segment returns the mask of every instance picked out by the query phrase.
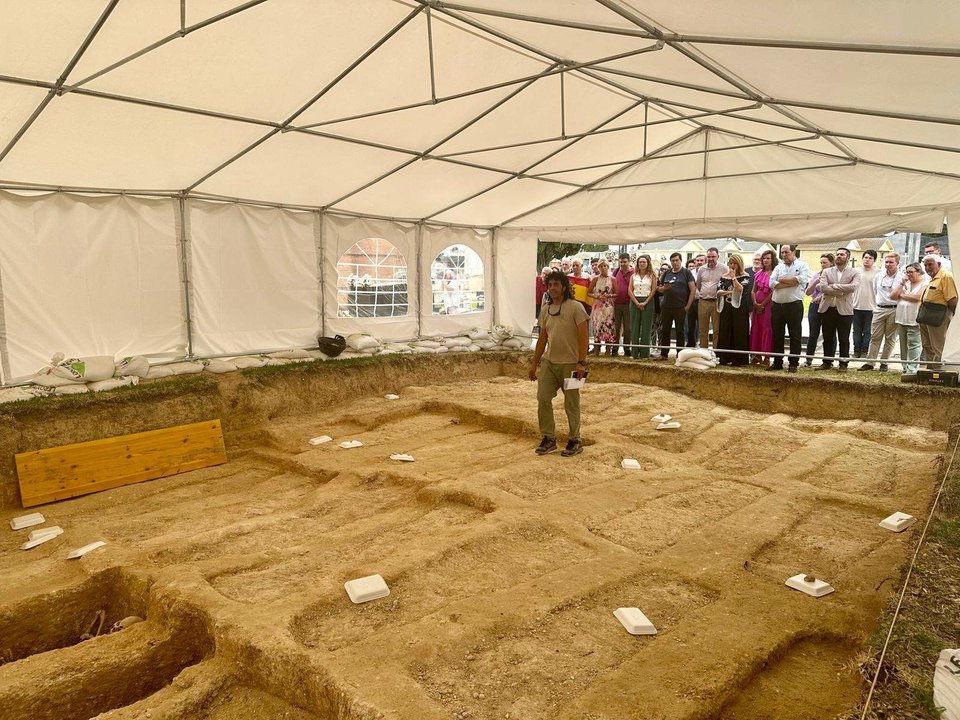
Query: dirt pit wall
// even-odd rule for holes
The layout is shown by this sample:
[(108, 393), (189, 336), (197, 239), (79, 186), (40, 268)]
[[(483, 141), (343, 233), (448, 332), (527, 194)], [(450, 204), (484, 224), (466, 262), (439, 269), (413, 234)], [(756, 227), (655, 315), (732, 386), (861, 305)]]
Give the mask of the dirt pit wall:
[[(202, 374), (162, 379), (105, 393), (45, 398), (0, 406), (0, 509), (20, 507), (13, 455), (20, 452), (221, 418), (229, 449), (244, 433), (275, 419), (340, 409), (358, 397), (394, 392), (407, 385), (428, 385), (501, 376), (525, 378), (529, 367), (530, 353), (472, 353), (453, 356), (394, 356), (254, 369), (221, 375)], [(776, 374), (759, 374), (717, 369), (703, 373), (660, 364), (602, 360), (591, 361), (591, 383), (628, 383), (670, 390), (692, 397), (721, 403), (731, 408), (831, 420), (868, 421), (912, 425), (942, 432), (960, 421), (960, 390), (912, 385), (869, 385), (857, 382)]]

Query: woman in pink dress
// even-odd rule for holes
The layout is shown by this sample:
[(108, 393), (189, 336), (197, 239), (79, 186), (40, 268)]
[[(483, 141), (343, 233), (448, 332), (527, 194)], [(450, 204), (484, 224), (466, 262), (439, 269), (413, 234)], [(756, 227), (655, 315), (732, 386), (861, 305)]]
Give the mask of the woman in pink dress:
[(769, 280), (773, 270), (777, 263), (776, 257), (772, 249), (762, 252), (760, 259), (760, 269), (755, 271), (754, 283), (752, 293), (754, 302), (750, 335), (750, 351), (757, 354), (752, 356), (752, 362), (765, 365), (770, 361), (767, 355), (773, 351), (772, 316), (772, 291)]

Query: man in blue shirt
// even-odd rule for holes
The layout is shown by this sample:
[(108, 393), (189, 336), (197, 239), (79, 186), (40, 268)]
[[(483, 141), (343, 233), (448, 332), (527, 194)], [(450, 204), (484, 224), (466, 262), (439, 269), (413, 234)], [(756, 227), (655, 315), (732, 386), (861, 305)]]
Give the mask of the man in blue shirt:
[(694, 275), (682, 265), (682, 255), (675, 251), (670, 257), (671, 268), (663, 273), (658, 282), (657, 291), (661, 296), (661, 323), (660, 338), (661, 352), (660, 361), (668, 358), (671, 335), (671, 325), (675, 326), (678, 350), (684, 346), (684, 322), (696, 295), (696, 287)]

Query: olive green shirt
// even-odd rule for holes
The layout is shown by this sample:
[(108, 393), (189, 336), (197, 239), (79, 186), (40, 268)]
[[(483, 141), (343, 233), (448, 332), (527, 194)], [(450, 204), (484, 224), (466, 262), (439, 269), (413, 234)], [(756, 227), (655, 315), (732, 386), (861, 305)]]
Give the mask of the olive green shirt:
[(580, 358), (578, 326), (583, 323), (588, 321), (588, 316), (582, 305), (575, 300), (565, 300), (558, 305), (554, 304), (544, 304), (539, 315), (539, 326), (547, 332), (547, 347), (543, 357), (555, 364), (575, 364)]

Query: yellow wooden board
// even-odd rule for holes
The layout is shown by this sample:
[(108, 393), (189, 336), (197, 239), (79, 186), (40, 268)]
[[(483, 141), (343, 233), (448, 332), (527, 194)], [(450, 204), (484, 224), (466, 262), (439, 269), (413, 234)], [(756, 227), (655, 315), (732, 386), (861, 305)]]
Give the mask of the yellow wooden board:
[(226, 456), (220, 420), (201, 422), (17, 454), (15, 458), (23, 508), (206, 467), (226, 463)]

